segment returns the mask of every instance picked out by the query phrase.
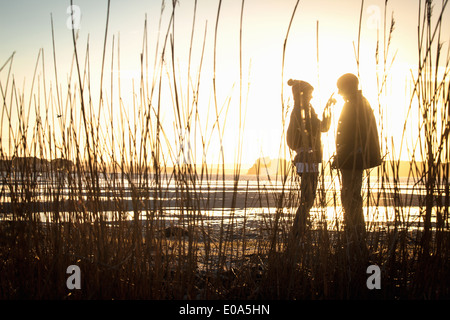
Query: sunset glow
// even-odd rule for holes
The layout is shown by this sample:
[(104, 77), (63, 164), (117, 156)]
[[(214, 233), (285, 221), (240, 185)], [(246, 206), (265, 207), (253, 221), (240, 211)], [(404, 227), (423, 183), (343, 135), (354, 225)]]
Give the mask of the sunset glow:
[[(105, 123), (103, 135), (111, 135), (110, 121), (112, 116), (117, 139), (121, 139), (125, 124), (117, 122), (122, 116), (128, 118), (130, 128), (139, 128), (139, 110), (150, 103), (156, 111), (156, 104), (161, 103), (160, 117), (166, 138), (170, 141), (190, 133), (185, 130), (187, 125), (207, 136), (208, 149), (204, 152), (192, 129), (188, 140), (197, 146), (193, 156), (198, 163), (206, 156), (209, 162), (222, 162), (218, 155), (223, 147), (226, 163), (235, 163), (238, 153), (244, 165), (251, 165), (258, 157), (289, 158), (282, 147), (283, 123), (282, 105), (287, 112), (292, 105), (292, 94), (286, 83), (289, 78), (306, 80), (315, 87), (313, 105), (319, 115), (331, 94), (336, 91), (336, 79), (345, 72), (360, 73), (362, 89), (383, 125), (388, 143), (394, 142), (398, 151), (410, 100), (404, 90), (411, 85), (411, 76), (417, 62), (416, 7), (405, 1), (396, 1), (384, 8), (384, 1), (366, 1), (362, 9), (361, 29), (359, 34), (360, 1), (301, 1), (293, 15), (296, 1), (278, 1), (236, 1), (215, 3), (211, 1), (179, 1), (175, 7), (175, 26), (168, 25), (173, 9), (171, 3), (154, 1), (133, 1), (125, 3), (111, 3), (102, 79), (101, 73), (107, 2), (77, 1), (77, 46), (82, 72), (88, 71), (94, 115), (100, 110), (100, 121)], [(30, 94), (35, 66), (37, 74), (34, 85), (39, 81), (42, 89), (44, 75), (48, 94), (51, 87), (53, 98), (41, 96), (39, 116), (55, 118), (57, 102), (53, 60), (51, 17), (54, 27), (57, 70), (60, 90), (66, 91), (69, 75), (72, 88), (78, 84), (75, 69), (72, 64), (73, 50), (69, 3), (50, 1), (33, 2), (15, 1), (2, 9), (1, 61), (5, 61), (15, 52), (12, 71), (16, 84), (23, 94), (26, 103), (38, 103)], [(333, 154), (334, 134), (332, 130), (323, 136), (325, 161)], [(384, 58), (392, 17), (396, 21), (388, 49)], [(382, 81), (385, 67), (388, 77), (381, 94), (376, 80)], [(158, 84), (159, 76), (162, 84), (160, 97), (151, 87)], [(147, 92), (142, 97), (141, 82), (141, 66)], [(179, 99), (182, 118), (175, 111), (175, 99)], [(336, 122), (340, 111), (338, 104), (332, 113)], [(104, 94), (99, 102), (99, 85), (102, 81)], [(448, 39), (448, 29), (442, 28), (442, 39)], [(50, 105), (47, 114), (42, 106), (46, 100)], [(81, 121), (80, 113), (74, 112), (74, 121)], [(161, 69), (161, 50), (165, 50), (164, 62)], [(215, 131), (219, 123), (224, 136)], [(242, 38), (240, 43), (241, 8), (242, 13)], [(1, 73), (2, 80), (7, 76), (6, 67)], [(31, 112), (29, 121), (33, 121), (37, 112)], [(8, 140), (2, 139), (3, 146), (7, 151)], [(355, 56), (359, 48), (359, 68)], [(182, 121), (181, 128), (177, 128), (176, 121)], [(292, 24), (288, 35), (288, 26), (292, 16)], [(6, 124), (2, 134), (8, 136)], [(70, 120), (68, 114), (59, 120)], [(375, 59), (378, 45), (378, 65)], [(198, 116), (192, 118), (195, 107)], [(44, 49), (39, 59), (39, 48)], [(59, 99), (68, 100), (63, 94)], [(444, 53), (448, 44), (444, 43)]]

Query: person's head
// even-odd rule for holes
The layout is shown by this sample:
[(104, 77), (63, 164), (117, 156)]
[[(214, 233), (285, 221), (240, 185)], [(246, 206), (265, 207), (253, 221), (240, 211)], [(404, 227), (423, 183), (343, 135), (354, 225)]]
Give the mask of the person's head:
[(359, 79), (358, 81), (358, 79), (354, 74), (348, 73), (343, 75), (337, 80), (338, 93), (345, 98), (350, 96), (353, 95), (358, 92)]
[(287, 82), (289, 86), (292, 86), (292, 90), (295, 103), (301, 106), (305, 106), (309, 105), (310, 101), (312, 98), (312, 93), (314, 89), (309, 83), (301, 80), (295, 80), (291, 79)]

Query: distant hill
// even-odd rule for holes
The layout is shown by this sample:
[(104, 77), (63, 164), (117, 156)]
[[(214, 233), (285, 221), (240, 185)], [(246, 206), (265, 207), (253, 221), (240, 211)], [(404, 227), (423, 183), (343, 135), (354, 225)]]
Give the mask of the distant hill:
[(287, 160), (279, 158), (280, 159), (271, 159), (268, 157), (263, 157), (265, 158), (260, 158), (256, 160), (252, 167), (248, 170), (247, 174), (264, 175), (279, 175), (284, 174), (285, 170), (289, 168), (290, 164)]
[[(385, 161), (382, 165), (389, 176), (393, 176), (394, 171), (400, 177), (408, 177), (408, 176), (416, 178), (424, 173), (424, 163), (419, 161), (415, 162), (405, 161), (393, 162), (389, 161)], [(268, 157), (257, 159), (247, 172), (250, 175), (271, 175), (282, 174), (283, 166), (288, 169), (291, 162), (284, 159), (271, 159)], [(446, 164), (441, 164), (440, 168), (441, 178), (446, 175)], [(378, 171), (378, 168), (372, 168), (371, 175), (376, 175)], [(330, 173), (328, 164), (327, 164), (324, 174), (329, 175)]]

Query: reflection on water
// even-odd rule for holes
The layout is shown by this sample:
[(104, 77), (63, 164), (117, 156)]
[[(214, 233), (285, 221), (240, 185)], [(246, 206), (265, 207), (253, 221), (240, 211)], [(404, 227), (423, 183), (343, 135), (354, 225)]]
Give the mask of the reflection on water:
[[(25, 177), (15, 174), (7, 174), (3, 172), (1, 178), (0, 211), (3, 219), (10, 219), (13, 213), (33, 213), (43, 222), (51, 222), (56, 218), (60, 221), (93, 221), (98, 218), (108, 222), (120, 221), (142, 221), (157, 219), (165, 224), (175, 223), (179, 225), (200, 224), (212, 227), (225, 224), (238, 228), (245, 227), (250, 229), (259, 227), (261, 221), (271, 225), (276, 218), (285, 223), (291, 223), (298, 205), (299, 195), (298, 177), (290, 177), (284, 181), (280, 179), (261, 179), (252, 175), (241, 175), (237, 183), (231, 175), (224, 179), (220, 176), (184, 181), (175, 180), (173, 176), (162, 176), (156, 186), (153, 175), (101, 174), (95, 184), (75, 174), (55, 173), (36, 174)], [(411, 228), (421, 226), (423, 210), (421, 200), (426, 193), (424, 187), (405, 179), (395, 183), (381, 183), (372, 177), (369, 189), (367, 179), (363, 185), (363, 194), (365, 198), (365, 214), (368, 228), (393, 225)], [(324, 180), (320, 181), (315, 205), (310, 214), (312, 226), (326, 223), (327, 228), (337, 228), (342, 224), (343, 214), (340, 199), (340, 188), (338, 176), (331, 178), (327, 176)], [(433, 211), (432, 224), (437, 219)]]

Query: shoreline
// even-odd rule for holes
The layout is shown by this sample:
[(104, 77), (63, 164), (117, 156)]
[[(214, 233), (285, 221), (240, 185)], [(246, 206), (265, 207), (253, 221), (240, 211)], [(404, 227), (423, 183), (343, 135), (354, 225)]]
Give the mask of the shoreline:
[[(176, 191), (163, 193), (163, 197), (157, 198), (141, 195), (133, 199), (126, 197), (102, 195), (91, 200), (86, 196), (82, 199), (71, 199), (48, 201), (31, 200), (23, 202), (1, 202), (0, 207), (0, 214), (11, 214), (15, 212), (49, 213), (60, 212), (89, 212), (122, 211), (174, 210), (178, 208), (195, 211), (223, 210), (227, 211), (234, 210), (244, 210), (274, 208), (280, 208), (280, 196), (284, 197), (281, 204), (283, 208), (289, 208), (296, 207), (299, 201), (297, 191), (273, 192), (267, 191), (261, 192), (255, 191), (237, 192), (231, 191), (211, 191), (204, 194), (200, 192), (191, 193), (192, 197), (187, 193), (180, 197)], [(401, 208), (414, 207), (421, 207), (425, 202), (425, 195), (409, 193), (385, 192), (370, 191), (370, 197), (369, 206), (384, 207), (397, 207)], [(316, 197), (316, 207), (333, 207), (340, 204), (340, 194), (336, 192), (326, 194), (325, 206), (320, 206), (320, 189)], [(364, 206), (367, 206), (367, 192), (363, 192)], [(433, 198), (434, 207), (437, 207), (436, 197)], [(101, 199), (109, 196), (111, 199)], [(338, 201), (335, 205), (334, 198)]]

